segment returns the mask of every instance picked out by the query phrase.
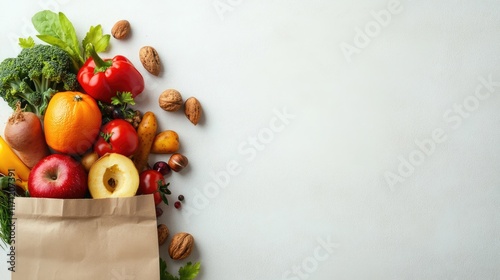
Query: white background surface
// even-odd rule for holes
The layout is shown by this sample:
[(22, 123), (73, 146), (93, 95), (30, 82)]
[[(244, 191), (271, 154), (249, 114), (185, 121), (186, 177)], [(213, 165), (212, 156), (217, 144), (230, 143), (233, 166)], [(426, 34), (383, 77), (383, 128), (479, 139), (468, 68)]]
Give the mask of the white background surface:
[[(45, 8), (64, 12), (83, 35), (90, 25), (101, 24), (108, 33), (116, 20), (127, 19), (132, 23), (133, 36), (125, 42), (113, 40), (109, 55), (125, 54), (140, 68), (147, 81), (146, 90), (138, 101), (140, 110), (152, 110), (159, 116), (161, 129), (173, 129), (179, 133), (183, 152), (191, 161), (188, 169), (169, 178), (174, 195), (185, 194), (186, 202), (182, 211), (166, 208), (162, 219), (173, 232), (188, 231), (196, 237), (196, 251), (189, 260), (202, 262), (201, 279), (451, 279), (500, 279), (500, 85), (494, 83), (488, 90), (479, 79), (500, 81), (500, 3), (496, 1), (402, 1), (394, 4), (398, 11), (381, 26), (373, 16), (391, 5), (389, 1), (266, 1), (262, 0), (178, 1), (43, 1), (2, 1), (0, 40), (0, 58), (15, 56), (19, 50), (12, 40), (34, 34), (29, 20), (33, 14)], [(166, 88), (177, 88), (185, 97), (196, 96), (203, 105), (205, 117), (197, 127), (191, 125), (181, 113), (164, 113), (156, 104), (158, 94)], [(138, 49), (145, 45), (155, 46), (159, 53), (165, 70), (158, 79), (143, 71), (138, 59)], [(211, 174), (221, 174), (228, 164), (237, 164), (236, 171), (214, 189), (217, 180)], [(417, 144), (425, 142), (441, 131), (438, 143), (425, 156)], [(0, 124), (2, 130), (10, 111), (2, 102), (0, 109)], [(400, 176), (401, 181), (392, 185), (385, 179), (388, 172)], [(6, 262), (0, 263), (0, 279), (8, 278)], [(228, 10), (219, 13), (213, 3), (230, 5)], [(360, 32), (366, 28), (373, 36), (363, 42)], [(283, 123), (275, 112), (285, 112), (291, 117)], [(346, 56), (341, 47), (347, 45), (357, 52)], [(409, 171), (401, 162), (413, 160)], [(483, 98), (473, 97), (478, 86)], [(326, 242), (335, 244), (326, 249), (321, 245)], [(182, 263), (169, 262), (173, 269)]]

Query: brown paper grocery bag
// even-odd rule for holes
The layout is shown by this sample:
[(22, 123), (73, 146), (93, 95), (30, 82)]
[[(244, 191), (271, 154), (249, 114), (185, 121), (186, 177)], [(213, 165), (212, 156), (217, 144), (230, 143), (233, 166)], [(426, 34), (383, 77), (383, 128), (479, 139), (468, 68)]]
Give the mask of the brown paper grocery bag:
[(59, 279), (86, 280), (159, 280), (159, 255), (156, 222), (156, 214), (152, 194), (127, 198), (97, 199), (56, 199), (16, 198), (14, 216), (15, 234), (13, 241), (15, 256), (14, 270), (11, 274), (13, 280), (55, 280)]

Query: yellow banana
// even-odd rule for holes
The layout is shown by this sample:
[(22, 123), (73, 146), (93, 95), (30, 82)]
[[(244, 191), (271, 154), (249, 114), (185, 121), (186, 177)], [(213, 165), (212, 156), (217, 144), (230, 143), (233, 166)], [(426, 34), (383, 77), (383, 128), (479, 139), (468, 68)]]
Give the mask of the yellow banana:
[(30, 170), (19, 158), (0, 135), (0, 172), (7, 176), (11, 176), (15, 178), (16, 185), (20, 187), (26, 191), (28, 190), (27, 185)]

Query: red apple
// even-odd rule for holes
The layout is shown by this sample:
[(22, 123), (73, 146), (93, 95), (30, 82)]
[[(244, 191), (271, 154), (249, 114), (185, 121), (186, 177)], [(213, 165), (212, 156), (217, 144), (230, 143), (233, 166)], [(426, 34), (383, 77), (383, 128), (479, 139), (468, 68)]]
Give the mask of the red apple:
[(87, 175), (83, 165), (68, 155), (56, 154), (52, 154), (39, 161), (31, 170), (28, 180), (28, 189), (31, 197), (52, 198), (83, 198), (85, 195), (88, 187), (87, 182)]

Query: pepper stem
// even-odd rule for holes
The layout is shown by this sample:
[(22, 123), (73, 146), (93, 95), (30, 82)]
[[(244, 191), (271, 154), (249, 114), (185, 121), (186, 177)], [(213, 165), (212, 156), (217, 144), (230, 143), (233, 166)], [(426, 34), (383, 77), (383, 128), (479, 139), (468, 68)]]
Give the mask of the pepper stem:
[(95, 68), (94, 72), (103, 72), (112, 65), (112, 61), (105, 61), (100, 57), (99, 56), (95, 50), (94, 45), (89, 43), (86, 47), (86, 51), (89, 53), (93, 60), (95, 64)]

